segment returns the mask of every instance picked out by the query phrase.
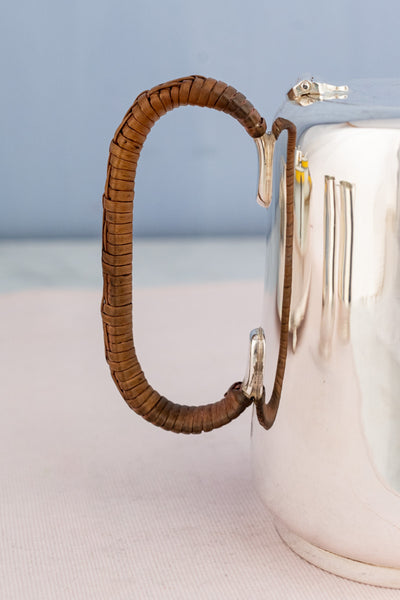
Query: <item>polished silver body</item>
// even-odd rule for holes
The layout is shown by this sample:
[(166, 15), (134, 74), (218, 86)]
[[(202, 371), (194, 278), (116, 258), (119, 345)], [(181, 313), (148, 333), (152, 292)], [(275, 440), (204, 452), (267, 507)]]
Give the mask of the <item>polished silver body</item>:
[[(259, 489), (272, 510), (288, 529), (317, 547), (352, 560), (396, 569), (400, 567), (400, 86), (395, 82), (349, 82), (347, 90), (330, 97), (297, 102), (294, 92), (277, 114), (294, 122), (298, 132), (295, 176), (294, 215), (293, 280), (290, 321), (290, 339), (285, 380), (277, 421), (270, 433), (253, 424), (253, 443), (255, 471)], [(285, 201), (286, 138), (282, 134), (274, 149), (272, 202), (267, 211), (267, 255), (264, 320), (266, 347), (265, 385), (267, 399), (272, 388), (278, 352), (285, 241)], [(382, 539), (380, 554), (375, 553), (380, 534)]]

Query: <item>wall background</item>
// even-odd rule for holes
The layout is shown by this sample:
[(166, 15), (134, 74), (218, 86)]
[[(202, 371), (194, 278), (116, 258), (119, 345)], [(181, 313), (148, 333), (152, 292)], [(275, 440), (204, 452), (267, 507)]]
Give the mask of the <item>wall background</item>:
[[(400, 52), (398, 41), (400, 4), (393, 0), (380, 2), (344, 0), (326, 3), (319, 0), (274, 2), (260, 0), (202, 1), (169, 0), (148, 2), (133, 0), (22, 0), (3, 4), (0, 31), (0, 56), (3, 88), (0, 97), (1, 171), (1, 200), (0, 237), (51, 237), (99, 235), (101, 227), (101, 202), (109, 143), (119, 122), (137, 94), (155, 84), (195, 72), (221, 79), (243, 91), (270, 124), (288, 88), (305, 72), (333, 83), (344, 83), (354, 77), (398, 77)], [(168, 114), (155, 126), (144, 147), (136, 187), (136, 235), (180, 235), (247, 234), (263, 232), (265, 215), (255, 202), (257, 167), (255, 145), (235, 120), (214, 111), (186, 108)]]

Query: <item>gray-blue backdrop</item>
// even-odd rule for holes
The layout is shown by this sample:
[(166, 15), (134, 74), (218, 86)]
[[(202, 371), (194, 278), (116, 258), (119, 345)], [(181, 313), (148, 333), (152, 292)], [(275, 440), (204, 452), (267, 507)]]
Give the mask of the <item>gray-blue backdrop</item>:
[[(169, 79), (196, 73), (220, 78), (243, 91), (270, 123), (287, 89), (305, 72), (339, 84), (355, 77), (398, 76), (400, 3), (344, 0), (325, 1), (202, 0), (196, 3), (189, 0), (22, 0), (3, 4), (1, 11), (0, 52), (2, 83), (0, 119), (2, 147), (0, 236), (4, 237), (83, 236), (100, 234), (101, 200), (109, 141), (124, 113), (139, 92)], [(136, 191), (136, 235), (249, 234), (263, 231), (265, 214), (255, 203), (257, 166), (254, 143), (233, 119), (210, 110), (187, 108), (167, 114), (155, 127), (145, 145), (138, 171)]]

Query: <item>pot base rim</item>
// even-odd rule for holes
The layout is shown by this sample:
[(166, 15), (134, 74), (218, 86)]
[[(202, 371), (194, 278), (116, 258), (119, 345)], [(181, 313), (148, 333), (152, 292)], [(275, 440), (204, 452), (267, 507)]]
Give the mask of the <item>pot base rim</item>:
[(352, 559), (339, 555), (333, 553), (316, 546), (299, 536), (291, 530), (279, 519), (275, 519), (275, 527), (280, 537), (287, 546), (294, 552), (309, 563), (323, 570), (343, 578), (365, 584), (394, 589), (400, 589), (400, 569), (370, 564)]

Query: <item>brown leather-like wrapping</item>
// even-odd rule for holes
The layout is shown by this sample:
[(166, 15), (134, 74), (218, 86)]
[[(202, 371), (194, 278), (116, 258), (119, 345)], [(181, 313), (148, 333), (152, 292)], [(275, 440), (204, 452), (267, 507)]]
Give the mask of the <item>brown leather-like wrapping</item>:
[[(253, 138), (263, 135), (266, 130), (266, 123), (249, 101), (232, 87), (214, 79), (197, 76), (191, 76), (165, 83), (139, 95), (119, 126), (110, 145), (107, 175), (103, 200), (103, 246), (102, 259), (104, 288), (101, 309), (103, 323), (106, 358), (111, 370), (111, 374), (124, 399), (131, 408), (150, 422), (167, 430), (185, 433), (199, 433), (223, 426), (241, 414), (253, 401), (244, 396), (239, 383), (233, 384), (219, 402), (200, 406), (189, 406), (174, 404), (154, 390), (147, 381), (138, 361), (134, 345), (132, 325), (132, 229), (135, 174), (140, 152), (147, 135), (156, 121), (168, 111), (182, 105), (203, 106), (220, 110), (236, 118)], [(275, 386), (280, 395), (282, 374)], [(282, 370), (282, 362), (277, 366)]]

